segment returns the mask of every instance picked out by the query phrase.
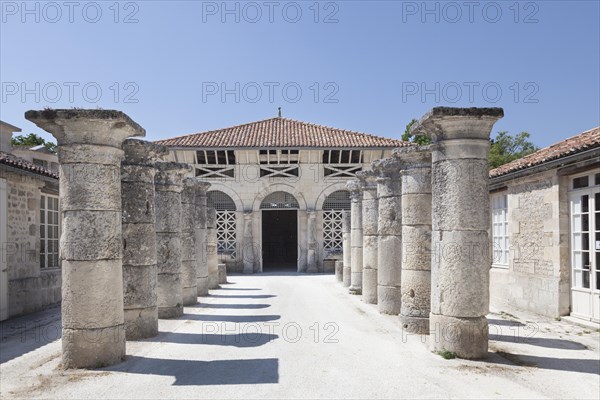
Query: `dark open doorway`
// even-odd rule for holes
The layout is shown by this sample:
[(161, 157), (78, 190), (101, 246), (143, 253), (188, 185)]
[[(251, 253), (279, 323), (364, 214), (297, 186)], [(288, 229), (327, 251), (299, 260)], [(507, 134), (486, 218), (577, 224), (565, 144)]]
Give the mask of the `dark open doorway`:
[(263, 270), (264, 272), (276, 270), (297, 270), (298, 242), (297, 217), (297, 210), (262, 210), (262, 242)]

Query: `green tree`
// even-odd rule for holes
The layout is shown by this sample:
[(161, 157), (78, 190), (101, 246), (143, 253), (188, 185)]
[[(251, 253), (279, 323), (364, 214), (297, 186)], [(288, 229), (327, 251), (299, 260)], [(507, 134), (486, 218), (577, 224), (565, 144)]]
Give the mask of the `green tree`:
[(522, 132), (513, 137), (506, 131), (500, 131), (494, 139), (490, 139), (491, 143), (489, 158), (489, 167), (492, 169), (517, 159), (521, 158), (538, 150), (539, 148), (530, 141), (530, 134), (527, 132)]
[(27, 135), (18, 135), (12, 138), (12, 145), (23, 145), (31, 147), (42, 145), (52, 152), (56, 152), (56, 144), (52, 142), (46, 140), (34, 133), (31, 133)]
[(421, 145), (426, 145), (431, 143), (431, 139), (427, 136), (418, 134), (416, 135), (411, 133), (410, 130), (413, 125), (418, 122), (416, 119), (412, 119), (407, 125), (404, 133), (402, 136), (402, 140), (414, 143)]

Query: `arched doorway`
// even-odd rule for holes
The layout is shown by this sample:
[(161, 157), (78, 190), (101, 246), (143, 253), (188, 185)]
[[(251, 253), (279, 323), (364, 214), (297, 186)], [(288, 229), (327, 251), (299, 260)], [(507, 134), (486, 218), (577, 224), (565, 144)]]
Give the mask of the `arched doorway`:
[(342, 239), (343, 231), (342, 226), (343, 212), (350, 210), (351, 203), (349, 190), (337, 190), (326, 197), (322, 206), (323, 212), (323, 248), (326, 256), (331, 255), (342, 254)]
[(299, 204), (295, 197), (287, 192), (278, 191), (270, 194), (264, 198), (260, 205), (260, 209), (262, 213), (262, 249), (263, 271), (266, 272), (276, 270), (297, 270), (298, 250), (298, 214)]

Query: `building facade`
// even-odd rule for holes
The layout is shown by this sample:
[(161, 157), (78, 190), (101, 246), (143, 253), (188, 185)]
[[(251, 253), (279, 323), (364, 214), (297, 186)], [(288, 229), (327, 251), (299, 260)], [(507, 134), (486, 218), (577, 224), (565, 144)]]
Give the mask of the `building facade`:
[(493, 252), (490, 280), (491, 306), (497, 309), (516, 308), (552, 317), (569, 315), (592, 322), (600, 322), (600, 128), (595, 128), (540, 150), (530, 155), (490, 171), (490, 176)]
[(350, 210), (350, 195), (346, 188), (346, 182), (377, 159), (390, 156), (392, 148), (406, 146), (405, 142), (278, 117), (234, 127), (162, 140), (158, 142), (169, 147), (171, 160), (192, 164), (196, 175), (211, 183), (208, 193), (208, 206), (217, 209), (218, 250), (220, 261), (226, 263), (230, 272), (262, 272), (284, 268), (301, 272), (333, 272), (334, 262), (342, 258), (342, 210)]
[[(18, 157), (11, 145), (12, 134), (22, 130), (0, 120), (0, 241), (1, 245), (0, 270), (0, 320), (36, 311), (61, 300), (61, 275), (59, 255), (60, 220), (58, 194), (59, 188), (58, 171), (49, 168), (58, 163), (57, 156), (38, 149), (31, 150), (21, 149), (17, 152), (26, 158)], [(34, 164), (33, 159), (40, 161)], [(45, 167), (41, 161), (47, 162)]]

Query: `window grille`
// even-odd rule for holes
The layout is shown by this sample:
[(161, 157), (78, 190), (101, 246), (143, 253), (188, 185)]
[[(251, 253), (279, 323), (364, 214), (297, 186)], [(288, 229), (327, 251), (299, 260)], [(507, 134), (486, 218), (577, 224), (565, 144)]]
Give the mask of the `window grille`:
[(351, 201), (349, 192), (345, 190), (339, 190), (330, 194), (325, 200), (323, 204), (323, 230), (324, 250), (334, 254), (342, 252), (343, 234), (342, 219), (343, 221), (343, 210), (350, 210)]
[(297, 201), (294, 196), (288, 193), (281, 191), (269, 194), (262, 202), (259, 209), (298, 209), (299, 205)]
[(207, 205), (209, 208), (213, 208), (218, 211), (236, 211), (235, 203), (231, 197), (225, 193), (217, 190), (207, 191)]
[(351, 201), (350, 199), (350, 195), (349, 191), (345, 190), (339, 190), (330, 194), (325, 200), (323, 204), (323, 210), (350, 210)]
[(230, 196), (221, 191), (209, 191), (207, 194), (207, 206), (216, 209), (217, 250), (218, 254), (225, 254), (230, 255), (232, 259), (236, 259), (236, 246), (237, 242), (236, 225), (236, 207), (234, 202)]

